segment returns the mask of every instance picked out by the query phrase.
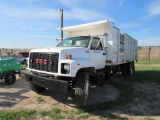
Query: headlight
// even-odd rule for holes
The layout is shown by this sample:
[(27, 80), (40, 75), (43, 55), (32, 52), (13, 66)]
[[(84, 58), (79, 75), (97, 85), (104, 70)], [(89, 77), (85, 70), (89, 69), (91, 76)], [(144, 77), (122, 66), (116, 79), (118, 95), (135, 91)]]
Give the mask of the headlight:
[(61, 66), (61, 73), (64, 74), (69, 74), (70, 72), (70, 64), (66, 63), (62, 63)]
[(64, 70), (65, 70), (69, 71), (70, 69), (70, 65), (68, 64), (64, 64)]

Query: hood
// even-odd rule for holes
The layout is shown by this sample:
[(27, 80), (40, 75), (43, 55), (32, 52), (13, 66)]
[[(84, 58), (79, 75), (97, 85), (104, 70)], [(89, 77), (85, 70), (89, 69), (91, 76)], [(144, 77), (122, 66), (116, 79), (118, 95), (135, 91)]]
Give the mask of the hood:
[(67, 59), (67, 55), (70, 54), (72, 55), (72, 59), (80, 59), (78, 58), (83, 59), (89, 58), (89, 54), (88, 50), (89, 52), (88, 48), (80, 47), (54, 47), (52, 48), (37, 49), (34, 49), (29, 52), (43, 52), (44, 53), (51, 52), (55, 53), (53, 52), (59, 53), (60, 59), (63, 60), (63, 59)]

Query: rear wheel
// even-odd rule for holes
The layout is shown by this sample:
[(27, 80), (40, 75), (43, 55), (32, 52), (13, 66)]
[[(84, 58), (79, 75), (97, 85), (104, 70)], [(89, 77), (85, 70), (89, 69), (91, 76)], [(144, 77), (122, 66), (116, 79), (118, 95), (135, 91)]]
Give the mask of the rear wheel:
[(12, 71), (11, 73), (7, 73), (5, 79), (5, 83), (8, 85), (14, 84), (16, 80), (16, 77), (14, 73)]
[(132, 66), (134, 66), (132, 62), (128, 63), (127, 64), (127, 76), (133, 75), (134, 69), (134, 67)]
[(125, 64), (121, 64), (120, 66), (121, 70), (123, 76), (126, 76), (126, 71), (127, 73), (126, 66), (127, 68), (126, 62)]
[(108, 80), (110, 79), (110, 67), (106, 67), (105, 74), (105, 79)]
[(40, 87), (42, 86), (35, 85), (31, 83), (30, 82), (30, 86), (31, 90), (37, 93), (41, 93), (47, 89), (44, 87)]
[(77, 74), (77, 78), (75, 92), (75, 102), (77, 106), (84, 107), (86, 106), (89, 93), (89, 74), (84, 71), (82, 71)]

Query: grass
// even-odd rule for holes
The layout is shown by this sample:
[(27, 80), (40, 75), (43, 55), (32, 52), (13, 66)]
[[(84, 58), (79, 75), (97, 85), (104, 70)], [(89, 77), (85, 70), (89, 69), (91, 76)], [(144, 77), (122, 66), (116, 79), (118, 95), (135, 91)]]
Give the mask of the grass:
[(160, 61), (139, 61), (134, 63), (137, 63), (135, 64), (144, 65), (148, 65), (159, 64), (160, 66)]
[(38, 113), (42, 116), (48, 116), (54, 120), (59, 120), (64, 119), (64, 117), (61, 113), (61, 110), (57, 108), (53, 109), (49, 111), (42, 111)]
[(21, 68), (26, 68), (26, 64), (21, 64)]
[(33, 110), (27, 110), (13, 111), (14, 110), (8, 111), (0, 111), (0, 120), (30, 120), (35, 119), (39, 114), (41, 117), (48, 116), (52, 119), (55, 120), (60, 120), (64, 118), (65, 117), (61, 114), (61, 110), (57, 108), (55, 108), (49, 111), (40, 111), (40, 112)]
[(135, 71), (136, 69), (135, 75), (131, 77), (132, 80), (138, 82), (147, 82), (145, 81), (150, 82), (155, 82), (160, 83), (160, 78), (159, 80), (160, 76), (160, 61), (155, 61), (151, 62), (147, 61), (138, 61), (140, 62), (136, 62), (135, 66), (136, 65)]
[(112, 109), (120, 105), (126, 104), (126, 103), (132, 99), (134, 95), (133, 94), (133, 89), (126, 84), (121, 81), (110, 81), (110, 84), (114, 86), (120, 90), (121, 92), (119, 98), (117, 98), (117, 100), (104, 103), (100, 103), (93, 105), (89, 106), (85, 109), (84, 110), (84, 111), (88, 111), (91, 112), (97, 110), (105, 110)]
[(80, 109), (73, 111), (69, 112), (67, 119), (74, 119), (72, 118), (77, 119), (87, 119), (92, 116), (91, 114), (82, 110), (78, 110)]
[(143, 117), (138, 120), (153, 120), (155, 119), (149, 116), (145, 116), (147, 117)]
[(37, 102), (44, 102), (45, 100), (43, 98), (39, 97), (37, 98)]
[(36, 111), (34, 110), (21, 110), (19, 111), (0, 111), (0, 120), (18, 120), (22, 119), (26, 120), (30, 120), (34, 118), (36, 114)]
[[(71, 111), (66, 111), (61, 109), (55, 108), (54, 108), (51, 110), (36, 111), (32, 110), (28, 110), (12, 111), (14, 110), (8, 111), (0, 111), (0, 120), (18, 120), (22, 119), (27, 120), (36, 119), (38, 115), (39, 116), (43, 119), (45, 117), (49, 117), (49, 118), (54, 120), (67, 119), (88, 119), (94, 117), (96, 114), (96, 116), (100, 116), (99, 119), (103, 119), (107, 120), (114, 119), (124, 119), (120, 117), (120, 113), (104, 113), (104, 111), (109, 110), (113, 110), (117, 108), (118, 106), (122, 106), (131, 101), (134, 96), (132, 87), (128, 84), (126, 82), (130, 83), (131, 82), (155, 82), (160, 83), (160, 65), (160, 61), (153, 62), (145, 61), (140, 61), (135, 63), (136, 67), (135, 69), (136, 71), (134, 75), (130, 77), (123, 77), (120, 75), (119, 75), (114, 78), (119, 80), (111, 81), (109, 83), (117, 88), (121, 91), (120, 95), (118, 99), (114, 101), (104, 103), (100, 103), (93, 105), (86, 107), (88, 108), (82, 109), (84, 108), (79, 108), (75, 110)], [(153, 120), (153, 118), (148, 116), (144, 117), (142, 117), (138, 120)], [(38, 98), (37, 101), (39, 102), (43, 102), (45, 101), (41, 98)]]

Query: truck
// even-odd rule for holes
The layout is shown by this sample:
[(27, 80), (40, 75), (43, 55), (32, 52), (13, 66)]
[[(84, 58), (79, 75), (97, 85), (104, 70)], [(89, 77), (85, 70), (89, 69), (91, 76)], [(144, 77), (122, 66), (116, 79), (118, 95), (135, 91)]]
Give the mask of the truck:
[(20, 73), (21, 67), (20, 63), (15, 59), (11, 58), (7, 58), (3, 59), (0, 59), (0, 79), (3, 80), (4, 78), (5, 83), (8, 85), (14, 84), (16, 80), (16, 75), (14, 74)]
[(28, 52), (21, 52), (17, 54), (16, 53), (15, 57), (20, 63), (25, 64), (26, 64), (26, 60), (29, 54)]
[(63, 28), (63, 32), (68, 36), (60, 42), (57, 46), (53, 48), (41, 49), (35, 49), (31, 50), (29, 54), (29, 58), (27, 62), (27, 71), (21, 71), (21, 77), (30, 83), (30, 88), (35, 92), (40, 93), (47, 89), (49, 89), (66, 93), (71, 90), (74, 90), (75, 96), (75, 103), (76, 105), (85, 107), (87, 104), (87, 100), (89, 93), (89, 89), (91, 84), (95, 84), (101, 86), (103, 85), (105, 80), (109, 78), (109, 76), (115, 73), (120, 72), (124, 75), (129, 76), (133, 74), (135, 70), (134, 67), (134, 62), (138, 59), (137, 52), (137, 40), (125, 33), (121, 34), (119, 29), (113, 25), (115, 24), (107, 20), (103, 20), (105, 21), (101, 21), (73, 26)]

